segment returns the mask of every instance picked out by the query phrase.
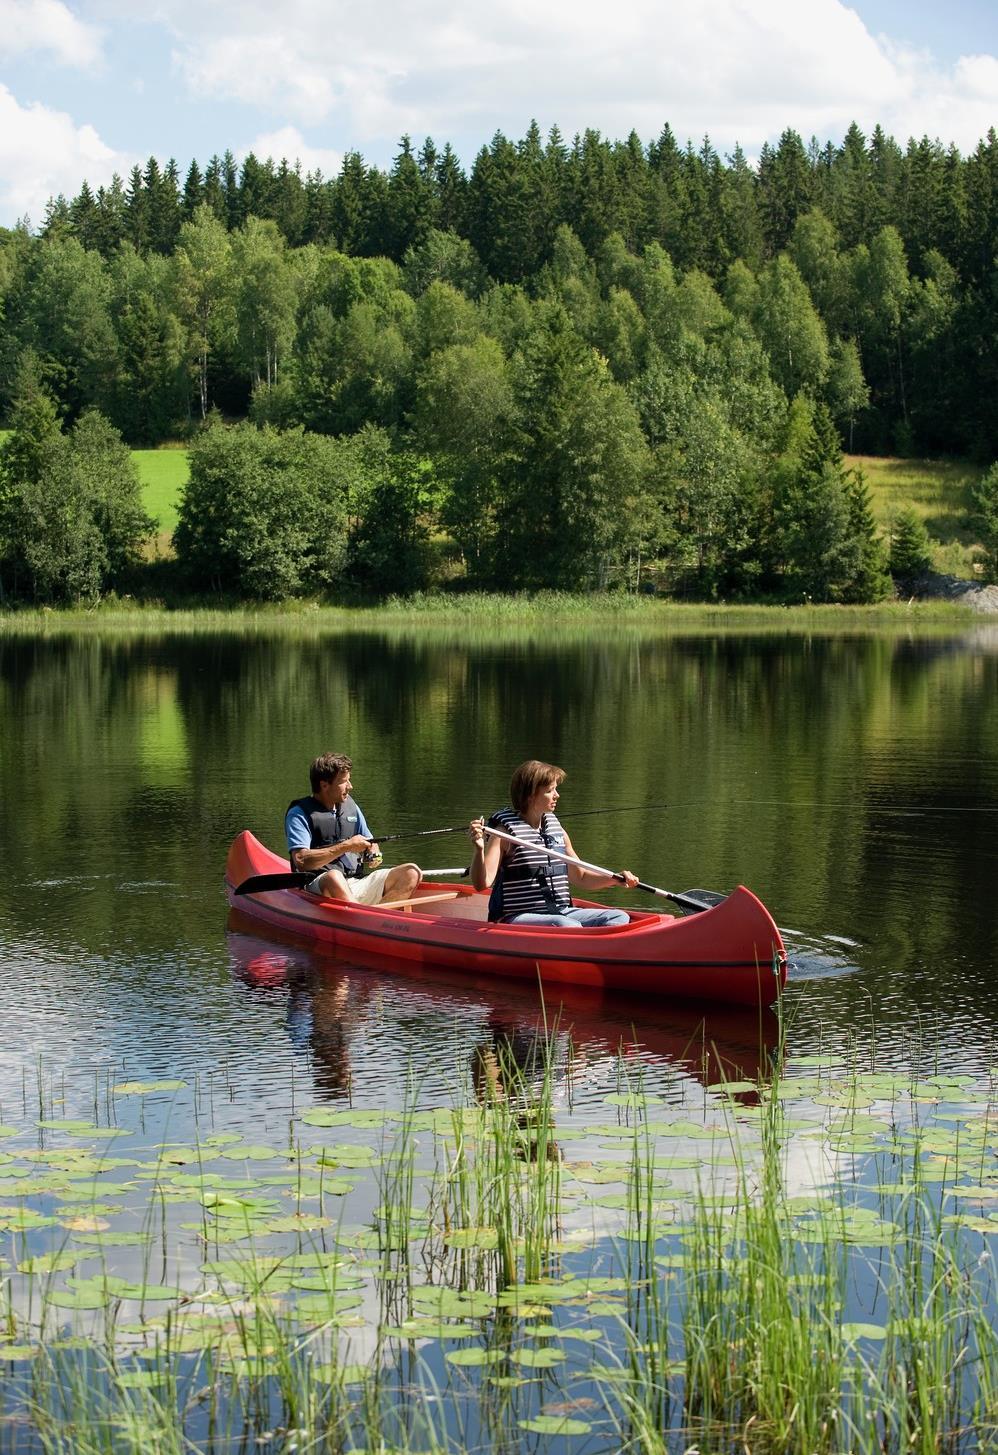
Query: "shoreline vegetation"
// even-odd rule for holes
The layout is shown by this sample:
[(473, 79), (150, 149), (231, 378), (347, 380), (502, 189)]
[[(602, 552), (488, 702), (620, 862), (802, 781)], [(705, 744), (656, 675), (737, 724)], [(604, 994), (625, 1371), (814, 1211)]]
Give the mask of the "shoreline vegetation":
[(897, 600), (862, 606), (817, 604), (799, 605), (689, 604), (617, 593), (587, 595), (556, 592), (517, 595), (491, 593), (421, 594), (406, 598), (392, 597), (377, 605), (329, 605), (314, 601), (230, 605), (141, 603), (127, 599), (107, 599), (90, 608), (28, 607), (0, 612), (0, 637), (70, 632), (108, 634), (234, 631), (252, 633), (377, 631), (382, 629), (487, 628), (577, 626), (672, 633), (742, 631), (784, 632), (905, 630), (962, 631), (982, 622), (982, 616), (967, 605), (941, 600)]

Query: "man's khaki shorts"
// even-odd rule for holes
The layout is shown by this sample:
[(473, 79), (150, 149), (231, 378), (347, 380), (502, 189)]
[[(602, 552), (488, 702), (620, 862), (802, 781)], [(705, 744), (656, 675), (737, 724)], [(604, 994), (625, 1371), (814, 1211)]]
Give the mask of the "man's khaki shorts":
[[(346, 878), (345, 882), (352, 898), (355, 902), (370, 906), (378, 904), (384, 895), (385, 884), (391, 869), (378, 869), (368, 873), (362, 878)], [(307, 889), (318, 897), (324, 897), (320, 886), (325, 874), (320, 874), (308, 884)]]

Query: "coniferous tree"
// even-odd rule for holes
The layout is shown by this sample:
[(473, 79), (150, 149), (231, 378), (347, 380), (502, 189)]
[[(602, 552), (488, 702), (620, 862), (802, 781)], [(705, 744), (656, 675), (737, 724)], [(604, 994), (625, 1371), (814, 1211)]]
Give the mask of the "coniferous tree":
[[(209, 161), (205, 171), (203, 186), (203, 201), (210, 209), (216, 218), (227, 225), (228, 216), (222, 160), (215, 154)], [(191, 216), (185, 220), (193, 220), (193, 210)]]
[(131, 171), (125, 195), (125, 235), (138, 252), (144, 252), (149, 245), (150, 235), (149, 198), (141, 168), (136, 164)]
[(410, 137), (402, 136), (399, 152), (395, 159), (387, 184), (385, 252), (395, 261), (400, 262), (407, 249), (420, 243), (433, 225), (435, 209), (431, 174), (424, 174), (413, 152)]
[(972, 490), (972, 499), (975, 511), (975, 527), (978, 531), (985, 550), (985, 568), (988, 580), (998, 583), (998, 464), (994, 464)]
[(96, 201), (85, 179), (79, 193), (70, 205), (70, 217), (74, 233), (84, 248), (90, 250), (97, 250), (100, 238), (100, 220)]
[(448, 141), (435, 163), (434, 189), (436, 198), (437, 227), (441, 230), (463, 235), (466, 227), (467, 181), (456, 155)]
[(181, 201), (181, 221), (189, 221), (193, 216), (195, 210), (205, 199), (205, 188), (203, 176), (196, 160), (192, 160), (185, 179)]
[(97, 208), (96, 231), (97, 235), (96, 246), (105, 259), (111, 258), (125, 238), (127, 229), (127, 205), (122, 179), (115, 173), (109, 186), (99, 188), (95, 198)]
[(786, 247), (798, 217), (810, 207), (813, 189), (812, 168), (800, 136), (790, 128), (782, 134), (776, 150), (764, 146), (759, 169), (760, 198), (767, 246), (771, 255), (776, 255)]

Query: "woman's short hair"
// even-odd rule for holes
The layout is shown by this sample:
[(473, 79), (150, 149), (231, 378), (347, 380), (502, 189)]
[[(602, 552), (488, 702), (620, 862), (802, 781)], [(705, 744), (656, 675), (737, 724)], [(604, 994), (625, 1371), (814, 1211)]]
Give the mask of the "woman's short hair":
[(565, 770), (555, 765), (537, 760), (528, 760), (518, 766), (512, 777), (510, 788), (511, 803), (518, 813), (524, 813), (530, 800), (537, 791), (553, 785), (560, 785), (566, 776)]
[(352, 760), (344, 754), (331, 752), (327, 752), (316, 758), (310, 766), (310, 784), (313, 795), (318, 793), (320, 787), (323, 782), (332, 782), (344, 769), (349, 773), (352, 769)]

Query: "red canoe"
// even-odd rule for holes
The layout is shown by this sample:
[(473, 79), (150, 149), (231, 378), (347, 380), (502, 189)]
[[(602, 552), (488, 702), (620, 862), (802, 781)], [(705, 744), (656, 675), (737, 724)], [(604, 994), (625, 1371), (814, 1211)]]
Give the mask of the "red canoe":
[(493, 924), (487, 922), (488, 893), (457, 884), (426, 883), (404, 907), (365, 906), (321, 899), (297, 889), (280, 889), (234, 896), (236, 886), (255, 875), (288, 872), (288, 861), (270, 851), (246, 830), (232, 841), (226, 863), (226, 893), (243, 920), (292, 934), (320, 948), (366, 951), (427, 965), (526, 979), (736, 1005), (772, 1005), (786, 981), (786, 954), (778, 928), (765, 907), (753, 893), (740, 885), (716, 907), (686, 917), (632, 910), (629, 925), (591, 930)]

